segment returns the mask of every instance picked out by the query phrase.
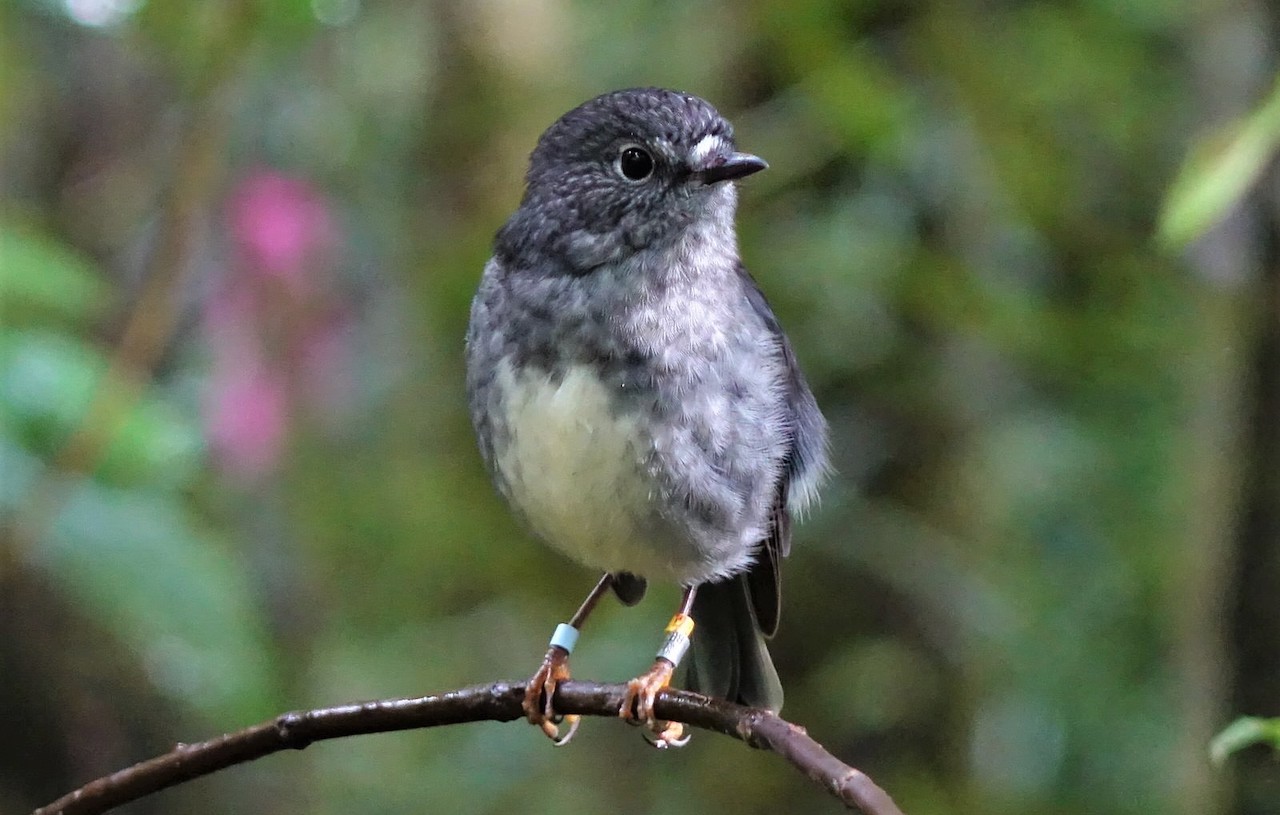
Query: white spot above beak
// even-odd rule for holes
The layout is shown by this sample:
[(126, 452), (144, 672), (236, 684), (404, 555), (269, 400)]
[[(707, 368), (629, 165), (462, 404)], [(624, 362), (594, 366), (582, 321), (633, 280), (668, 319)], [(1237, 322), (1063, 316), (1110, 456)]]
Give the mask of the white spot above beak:
[(706, 136), (699, 141), (690, 152), (688, 159), (688, 164), (691, 169), (698, 170), (703, 169), (708, 157), (723, 149), (727, 146), (723, 137), (714, 134)]

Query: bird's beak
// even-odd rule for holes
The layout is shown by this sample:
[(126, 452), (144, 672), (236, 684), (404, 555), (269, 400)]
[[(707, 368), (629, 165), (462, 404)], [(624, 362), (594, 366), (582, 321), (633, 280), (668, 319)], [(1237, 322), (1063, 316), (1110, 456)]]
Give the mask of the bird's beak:
[(708, 166), (702, 169), (699, 174), (704, 183), (711, 184), (723, 181), (739, 179), (768, 168), (768, 163), (759, 157), (748, 153), (733, 152), (712, 159)]

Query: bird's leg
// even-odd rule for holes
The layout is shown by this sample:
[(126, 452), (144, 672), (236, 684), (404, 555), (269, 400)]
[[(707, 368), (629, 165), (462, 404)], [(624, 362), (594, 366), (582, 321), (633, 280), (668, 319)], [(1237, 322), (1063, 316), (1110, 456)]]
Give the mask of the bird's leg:
[[(551, 639), (549, 648), (540, 667), (526, 685), (522, 707), (530, 723), (537, 725), (558, 747), (567, 744), (576, 732), (580, 717), (574, 714), (562, 717), (554, 712), (553, 699), (557, 684), (570, 678), (568, 661), (577, 639), (581, 627), (602, 596), (612, 585), (612, 576), (606, 572), (588, 595), (568, 623), (562, 623), (558, 625)], [(567, 719), (569, 729), (565, 735), (560, 736), (559, 723)]]
[(632, 723), (644, 725), (652, 735), (651, 742), (657, 748), (680, 747), (687, 743), (690, 737), (684, 735), (684, 726), (677, 722), (663, 722), (655, 719), (654, 708), (657, 693), (670, 684), (675, 669), (689, 648), (695, 621), (689, 616), (698, 587), (692, 586), (685, 589), (679, 609), (665, 629), (665, 637), (652, 666), (647, 672), (629, 681), (619, 711), (620, 717)]

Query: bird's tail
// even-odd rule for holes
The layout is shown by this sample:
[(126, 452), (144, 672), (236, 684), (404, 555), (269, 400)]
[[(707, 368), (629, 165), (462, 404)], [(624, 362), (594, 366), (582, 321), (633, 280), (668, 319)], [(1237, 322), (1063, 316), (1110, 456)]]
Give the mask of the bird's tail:
[(765, 640), (751, 603), (746, 574), (699, 586), (691, 613), (696, 625), (685, 683), (689, 690), (744, 705), (780, 711), (783, 701), (782, 686), (765, 644)]

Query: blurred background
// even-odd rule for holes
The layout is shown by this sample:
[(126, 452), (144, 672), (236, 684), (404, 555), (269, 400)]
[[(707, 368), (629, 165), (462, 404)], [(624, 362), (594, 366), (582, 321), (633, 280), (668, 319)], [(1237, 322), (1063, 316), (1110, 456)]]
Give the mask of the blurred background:
[[(571, 612), (594, 580), (517, 529), (484, 476), (464, 407), (461, 337), (491, 237), (518, 201), (527, 154), (547, 124), (590, 95), (650, 83), (705, 95), (735, 122), (740, 144), (772, 164), (742, 187), (743, 254), (783, 320), (832, 426), (837, 473), (785, 566), (785, 615), (773, 649), (789, 698), (784, 714), (887, 788), (908, 814), (1280, 813), (1280, 764), (1261, 746), (1211, 766), (1207, 744), (1237, 714), (1280, 716), (1280, 94), (1275, 80), (1280, 12), (1269, 0), (894, 1), (432, 0), (4, 0), (0, 5), (0, 511), (0, 812), (25, 812), (105, 772), (294, 709), (436, 691), (532, 674), (553, 626)], [(837, 804), (779, 759), (703, 733), (686, 750), (657, 753), (621, 724), (591, 719), (564, 751), (524, 724), (484, 724), (346, 739), (244, 765), (127, 806), (122, 813), (799, 813), (835, 811)], [(578, 677), (619, 682), (647, 665), (677, 590), (658, 586), (638, 609), (605, 603), (574, 658)]]

